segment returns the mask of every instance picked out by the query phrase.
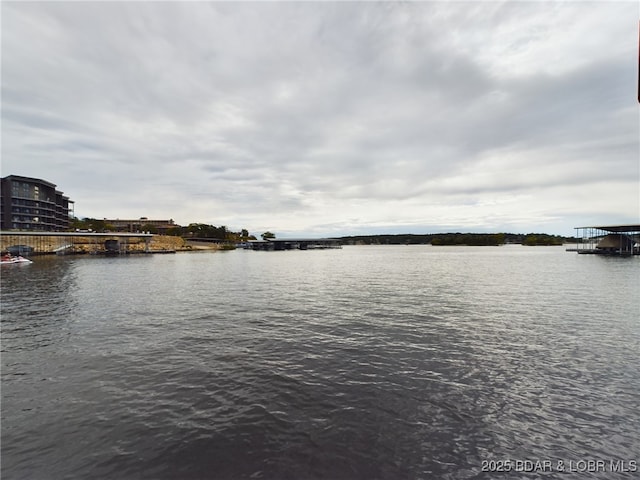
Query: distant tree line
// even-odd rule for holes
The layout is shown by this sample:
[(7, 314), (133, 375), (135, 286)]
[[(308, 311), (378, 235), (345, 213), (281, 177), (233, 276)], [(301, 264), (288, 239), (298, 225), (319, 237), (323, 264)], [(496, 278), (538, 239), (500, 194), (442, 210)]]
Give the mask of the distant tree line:
[(230, 231), (226, 226), (218, 226), (200, 223), (192, 223), (187, 226), (178, 226), (170, 228), (166, 231), (166, 235), (177, 236), (185, 238), (191, 238), (214, 239), (222, 241), (235, 242), (244, 242), (250, 240), (256, 240), (255, 236), (249, 234), (248, 229), (242, 229), (237, 232)]
[(106, 221), (92, 218), (86, 218), (80, 219), (73, 217), (70, 222), (70, 229), (75, 230), (101, 232), (113, 230), (113, 225), (108, 225)]
[(508, 244), (539, 245), (560, 245), (567, 243), (574, 242), (575, 238), (541, 233), (518, 234), (508, 233), (441, 233), (437, 234), (413, 234), (346, 236), (341, 238), (345, 244), (386, 245), (405, 245), (428, 244), (440, 246), (450, 245), (493, 246)]
[(484, 246), (497, 246), (505, 243), (505, 234), (501, 233), (495, 234), (454, 233), (441, 234), (434, 235), (431, 240), (431, 245), (461, 245)]
[[(349, 236), (340, 237), (344, 244), (387, 245), (405, 245), (428, 244), (440, 246), (450, 245), (493, 246), (508, 244), (519, 244), (531, 246), (542, 245), (561, 245), (565, 243), (575, 243), (577, 238), (541, 233), (515, 234), (510, 233), (458, 233), (418, 234), (392, 234)], [(141, 230), (154, 234), (162, 233), (167, 235), (178, 236), (188, 239), (193, 238), (209, 239), (236, 243), (257, 240), (255, 236), (249, 234), (248, 229), (242, 229), (238, 232), (229, 231), (226, 226), (218, 226), (201, 223), (192, 223), (187, 226), (179, 226), (171, 227), (163, 232), (159, 232), (157, 227), (151, 224), (143, 225)], [(103, 220), (88, 218), (81, 219), (73, 218), (71, 222), (71, 229), (99, 232), (117, 231), (114, 227)], [(267, 231), (260, 236), (264, 239), (275, 238), (275, 234)]]
[[(171, 236), (179, 236), (185, 238), (193, 238), (212, 239), (229, 242), (241, 242), (251, 240), (256, 240), (255, 236), (249, 234), (248, 229), (242, 229), (238, 232), (229, 231), (226, 226), (217, 226), (200, 223), (192, 223), (187, 226), (177, 226), (171, 227), (162, 232), (158, 230), (157, 226), (149, 224), (142, 224), (141, 230), (149, 233), (156, 234), (160, 233)], [(99, 232), (103, 232), (118, 231), (114, 226), (103, 220), (88, 218), (79, 219), (73, 218), (70, 226), (72, 230)]]

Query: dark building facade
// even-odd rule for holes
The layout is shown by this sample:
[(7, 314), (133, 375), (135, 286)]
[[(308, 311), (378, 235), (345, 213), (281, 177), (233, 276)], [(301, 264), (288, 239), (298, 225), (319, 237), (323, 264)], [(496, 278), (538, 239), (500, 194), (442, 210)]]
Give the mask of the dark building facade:
[(0, 210), (1, 214), (0, 225), (2, 230), (41, 231), (64, 231), (69, 229), (70, 221), (69, 213), (73, 211), (73, 202), (61, 192), (57, 190), (55, 184), (39, 179), (14, 175), (1, 178), (1, 186), (0, 190), (1, 204)]

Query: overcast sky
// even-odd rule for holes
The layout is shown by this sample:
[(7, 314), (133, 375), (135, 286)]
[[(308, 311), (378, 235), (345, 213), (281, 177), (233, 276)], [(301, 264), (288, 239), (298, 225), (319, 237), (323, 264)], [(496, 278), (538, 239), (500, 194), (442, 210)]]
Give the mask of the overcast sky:
[(53, 183), (73, 200), (78, 217), (174, 219), (178, 224), (207, 223), (259, 234), (269, 229), (279, 236), (494, 231), (574, 234), (573, 226), (640, 222), (640, 106), (637, 100), (639, 2), (550, 3), (532, 2), (269, 2), (265, 3), (187, 2), (2, 2), (2, 176), (13, 174), (40, 178)]

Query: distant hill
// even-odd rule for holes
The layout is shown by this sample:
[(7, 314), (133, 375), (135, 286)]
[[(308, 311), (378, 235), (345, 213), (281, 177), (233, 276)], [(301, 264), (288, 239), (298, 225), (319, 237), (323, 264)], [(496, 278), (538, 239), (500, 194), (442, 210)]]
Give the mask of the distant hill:
[(494, 246), (508, 244), (520, 244), (532, 246), (537, 245), (561, 245), (565, 243), (575, 242), (575, 238), (541, 233), (518, 234), (508, 233), (441, 233), (437, 234), (392, 234), (370, 235), (348, 236), (340, 237), (344, 244), (349, 245), (416, 245), (421, 244), (444, 245)]

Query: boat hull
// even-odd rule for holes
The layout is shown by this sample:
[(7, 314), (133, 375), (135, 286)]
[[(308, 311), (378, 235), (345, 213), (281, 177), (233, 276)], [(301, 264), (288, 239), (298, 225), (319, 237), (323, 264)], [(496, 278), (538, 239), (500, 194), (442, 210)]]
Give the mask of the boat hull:
[(0, 264), (4, 265), (13, 264), (28, 264), (32, 263), (32, 261), (26, 258), (19, 256), (18, 257), (4, 258), (0, 260)]

